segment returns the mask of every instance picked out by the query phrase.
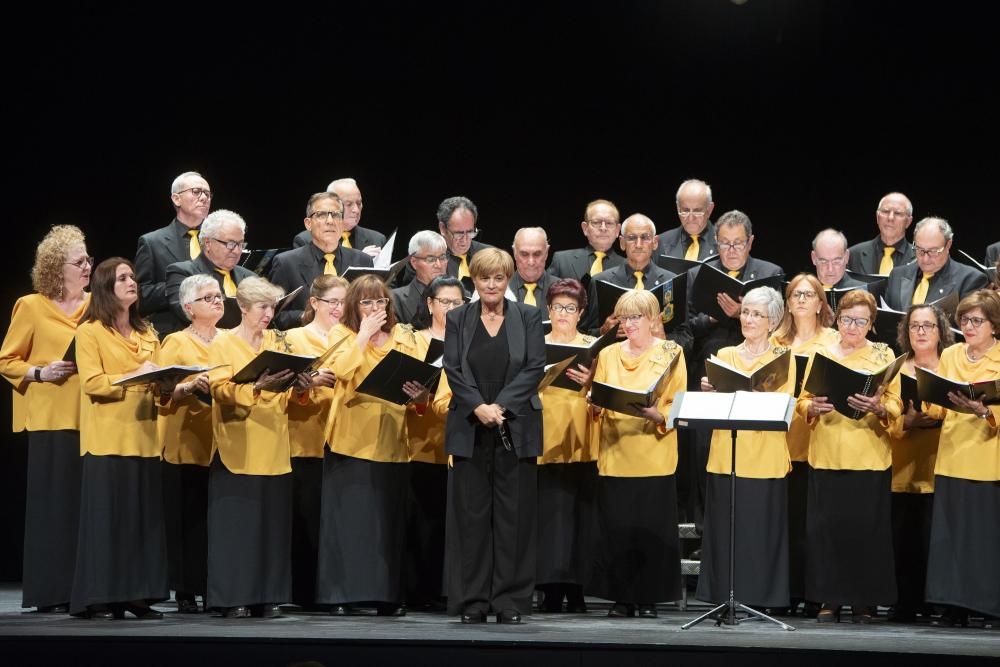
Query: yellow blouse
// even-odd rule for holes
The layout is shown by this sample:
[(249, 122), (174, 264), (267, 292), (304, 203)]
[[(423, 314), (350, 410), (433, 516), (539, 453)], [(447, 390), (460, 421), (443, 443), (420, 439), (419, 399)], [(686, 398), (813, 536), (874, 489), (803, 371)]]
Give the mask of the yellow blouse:
[[(600, 475), (618, 477), (639, 477), (672, 475), (676, 470), (677, 460), (677, 436), (673, 429), (660, 428), (650, 420), (603, 409), (600, 415), (598, 469)], [(632, 358), (623, 354), (621, 342), (605, 348), (599, 355), (594, 380), (631, 389), (645, 389), (664, 372), (674, 357), (679, 357), (665, 389), (655, 407), (666, 420), (669, 414), (676, 392), (684, 391), (687, 383), (685, 364), (681, 348), (671, 341), (663, 341), (655, 344), (638, 357)]]
[[(160, 406), (157, 424), (158, 439), (164, 461), (175, 464), (191, 464), (207, 467), (211, 461), (213, 432), (211, 407), (193, 394)], [(156, 363), (161, 366), (176, 365), (209, 366), (209, 347), (204, 341), (185, 331), (180, 331), (167, 336), (163, 341)]]
[[(573, 391), (555, 386), (549, 386), (540, 394), (543, 406), (543, 455), (537, 458), (537, 464), (589, 462), (597, 460), (598, 430), (594, 421), (591, 417), (584, 390)], [(569, 343), (575, 345), (586, 345), (594, 341), (593, 337), (579, 334)], [(546, 338), (546, 342), (552, 342), (550, 333)]]
[[(925, 411), (932, 417), (943, 420), (937, 459), (934, 473), (938, 475), (976, 481), (1000, 481), (1000, 431), (987, 421), (971, 414), (960, 413), (935, 405), (924, 403)], [(974, 382), (1000, 378), (1000, 345), (994, 345), (980, 361), (972, 362), (966, 357), (966, 343), (956, 343), (943, 351), (937, 373), (943, 376), (957, 381)], [(993, 424), (1000, 424), (1000, 405), (989, 405)]]
[(157, 436), (157, 406), (152, 385), (138, 385), (127, 387), (116, 387), (111, 383), (135, 372), (145, 361), (153, 361), (161, 346), (155, 332), (151, 327), (143, 335), (133, 330), (128, 338), (96, 321), (79, 324), (76, 336), (76, 354), (81, 386), (80, 405), (81, 454), (132, 456), (160, 458), (160, 448)]
[(382, 347), (375, 347), (369, 344), (361, 351), (356, 341), (357, 334), (341, 324), (330, 330), (328, 342), (331, 346), (348, 337), (331, 356), (330, 367), (337, 377), (333, 406), (327, 427), (327, 443), (332, 452), (367, 460), (381, 462), (406, 462), (409, 458), (405, 415), (407, 408), (355, 392), (357, 388), (373, 368), (393, 349), (420, 358), (416, 332), (408, 325), (396, 324)]
[[(903, 429), (904, 417), (907, 406), (903, 406), (901, 414), (890, 425), (892, 468), (892, 491), (896, 493), (934, 493), (934, 471), (941, 428), (916, 428), (908, 431)], [(903, 371), (891, 382), (890, 391), (901, 397), (901, 374), (905, 372), (912, 377), (914, 372), (904, 366)]]
[[(737, 477), (763, 479), (785, 477), (791, 467), (785, 432), (777, 431), (739, 431), (737, 435), (736, 470)], [(712, 437), (707, 466), (707, 471), (711, 473), (729, 475), (731, 471), (732, 449), (731, 431), (715, 430)], [(786, 347), (775, 347), (747, 364), (739, 354), (737, 346), (721, 348), (715, 355), (723, 362), (745, 372), (751, 372), (764, 365), (783, 353), (792, 354)], [(792, 395), (795, 388), (795, 361), (794, 356), (789, 359), (788, 381), (774, 391)]]
[(83, 302), (73, 314), (67, 316), (54, 301), (40, 294), (32, 294), (19, 298), (14, 306), (8, 331), (0, 348), (0, 372), (13, 386), (13, 431), (76, 430), (80, 428), (79, 400), (80, 384), (79, 374), (72, 375), (59, 382), (25, 382), (24, 378), (31, 366), (42, 366), (63, 358), (74, 336), (81, 317), (89, 303), (90, 295), (86, 294)]
[(270, 476), (291, 472), (287, 411), (290, 388), (287, 392), (254, 391), (252, 383), (237, 384), (230, 381), (233, 376), (261, 352), (268, 349), (289, 352), (281, 332), (266, 329), (260, 349), (256, 350), (242, 338), (230, 332), (219, 332), (209, 348), (209, 361), (211, 366), (224, 365), (210, 373), (212, 398), (213, 452), (218, 451), (222, 463), (231, 473)]
[[(892, 465), (888, 430), (890, 425), (901, 413), (901, 401), (890, 385), (883, 394), (882, 403), (887, 413), (886, 418), (882, 420), (870, 413), (857, 421), (833, 411), (812, 419), (806, 417), (813, 395), (803, 389), (795, 410), (801, 418), (806, 419), (811, 432), (809, 446), (809, 465), (815, 469), (848, 470), (886, 470)], [(894, 360), (894, 354), (884, 343), (868, 343), (840, 360), (829, 350), (820, 350), (816, 354), (825, 354), (846, 367), (875, 372)], [(808, 362), (803, 385), (807, 382), (813, 359)]]
[[(796, 412), (793, 418), (786, 436), (790, 458), (794, 462), (804, 462), (808, 460), (808, 445), (811, 432), (804, 418)], [(826, 347), (838, 341), (839, 332), (830, 328), (820, 328), (813, 337), (797, 346), (790, 346), (792, 354), (810, 356), (818, 350)], [(773, 335), (770, 342), (775, 345), (780, 344)]]
[[(310, 390), (310, 401), (305, 404), (294, 401), (289, 403), (287, 411), (291, 458), (323, 458), (326, 439), (326, 427), (334, 397), (334, 389), (327, 387), (315, 387)], [(327, 337), (306, 326), (285, 331), (286, 340), (294, 354), (320, 356), (328, 349)]]
[[(422, 410), (423, 414), (418, 414), (411, 403), (406, 412), (406, 427), (408, 436), (409, 460), (426, 463), (446, 464), (448, 458), (444, 448), (445, 422), (447, 411), (446, 401), (444, 413), (430, 405)], [(421, 331), (416, 334), (418, 357), (425, 358), (430, 341)], [(451, 393), (444, 373), (442, 372), (432, 403), (444, 392), (449, 402)]]

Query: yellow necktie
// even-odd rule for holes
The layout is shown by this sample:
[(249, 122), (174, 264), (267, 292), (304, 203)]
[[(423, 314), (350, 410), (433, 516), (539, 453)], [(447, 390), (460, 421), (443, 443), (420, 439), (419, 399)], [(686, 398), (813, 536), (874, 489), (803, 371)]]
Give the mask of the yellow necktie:
[(536, 306), (537, 304), (534, 294), (534, 292), (537, 286), (537, 283), (524, 283), (524, 285), (526, 292), (523, 302), (528, 305)]
[(190, 236), (189, 253), (192, 260), (197, 258), (201, 253), (200, 245), (198, 239), (198, 235), (199, 231), (196, 229), (191, 229), (186, 233)]
[(728, 271), (728, 275), (731, 277), (739, 279), (738, 278), (740, 271)]
[(830, 285), (823, 284), (823, 288), (826, 290), (829, 290), (833, 288), (833, 287), (834, 286)]
[(606, 257), (606, 253), (599, 251), (594, 251), (595, 259), (592, 264), (589, 271), (589, 275), (594, 276), (603, 271), (603, 258)]
[(643, 277), (643, 273), (640, 271), (635, 271), (633, 275), (635, 276), (636, 280), (636, 284), (634, 289), (639, 290), (644, 290)]
[(691, 235), (691, 242), (685, 254), (684, 259), (689, 260), (697, 261), (698, 259), (700, 249), (699, 236), (697, 235)]
[(229, 271), (225, 271), (220, 269), (215, 270), (224, 277), (223, 284), (223, 289), (226, 296), (235, 296), (237, 292), (237, 286), (233, 280)]
[(467, 255), (456, 255), (454, 256), (460, 259), (457, 276), (459, 280), (466, 277), (471, 277), (467, 260)]
[(888, 275), (894, 267), (892, 256), (895, 250), (895, 247), (885, 247), (883, 250), (884, 254), (879, 267), (879, 275)]
[(925, 272), (923, 274), (923, 278), (917, 286), (913, 294), (911, 304), (920, 304), (925, 303), (929, 288), (929, 281), (934, 274)]
[(335, 255), (332, 253), (327, 253), (322, 256), (325, 258), (324, 275), (331, 275), (335, 276), (338, 275), (337, 271), (334, 264)]
[(353, 248), (350, 242), (350, 232), (342, 232), (342, 246), (348, 248)]

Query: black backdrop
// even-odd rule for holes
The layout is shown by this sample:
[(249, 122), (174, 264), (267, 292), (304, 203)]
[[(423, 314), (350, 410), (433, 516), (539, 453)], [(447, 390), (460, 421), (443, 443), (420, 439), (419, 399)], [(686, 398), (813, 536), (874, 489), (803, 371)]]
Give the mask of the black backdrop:
[[(823, 225), (842, 228), (852, 242), (875, 236), (874, 207), (883, 193), (898, 189), (913, 198), (916, 218), (933, 213), (948, 217), (958, 230), (958, 246), (981, 254), (987, 240), (999, 238), (991, 206), (996, 147), (993, 100), (998, 92), (993, 33), (979, 5), (819, 0), (714, 0), (609, 2), (371, 2), (300, 5), (288, 3), (213, 5), (182, 3), (43, 3), (5, 11), (4, 65), (6, 278), (0, 291), (0, 308), (7, 312), (17, 296), (28, 291), (33, 248), (51, 223), (72, 222), (82, 227), (97, 259), (116, 254), (132, 257), (136, 236), (170, 221), (169, 186), (174, 175), (192, 168), (204, 174), (217, 194), (213, 206), (236, 210), (246, 218), (251, 246), (283, 246), (300, 229), (305, 200), (337, 176), (357, 177), (365, 196), (364, 223), (387, 231), (399, 226), (401, 238), (432, 224), (435, 207), (443, 197), (464, 193), (479, 204), (482, 241), (507, 246), (516, 227), (539, 224), (549, 230), (554, 250), (577, 246), (584, 202), (599, 196), (613, 199), (624, 214), (646, 212), (661, 229), (675, 225), (673, 194), (682, 179), (699, 176), (713, 185), (718, 214), (735, 207), (747, 212), (756, 227), (755, 255), (778, 262), (790, 273), (808, 267), (808, 240)], [(24, 438), (5, 436), (0, 444), (0, 577), (18, 577)], [(9, 402), (2, 399), (0, 421), (9, 424)]]

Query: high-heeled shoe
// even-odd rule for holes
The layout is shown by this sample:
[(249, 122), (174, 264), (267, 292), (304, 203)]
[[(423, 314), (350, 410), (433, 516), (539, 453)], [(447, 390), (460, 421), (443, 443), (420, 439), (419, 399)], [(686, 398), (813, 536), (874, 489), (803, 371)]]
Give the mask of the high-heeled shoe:
[(133, 602), (129, 602), (112, 605), (112, 612), (115, 619), (120, 620), (125, 619), (125, 613), (127, 612), (133, 615), (136, 619), (145, 620), (158, 620), (163, 618), (163, 614), (151, 608), (147, 605)]
[(840, 622), (840, 606), (835, 607), (823, 605), (820, 609), (816, 616), (817, 623), (825, 623)]

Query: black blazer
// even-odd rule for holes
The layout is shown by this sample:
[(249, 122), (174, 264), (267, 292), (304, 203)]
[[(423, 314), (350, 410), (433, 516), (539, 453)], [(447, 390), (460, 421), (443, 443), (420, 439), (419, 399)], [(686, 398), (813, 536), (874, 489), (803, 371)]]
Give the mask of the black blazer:
[[(548, 272), (557, 277), (581, 280), (585, 275), (589, 275), (590, 269), (596, 258), (593, 247), (589, 246), (568, 250), (564, 250), (554, 253)], [(625, 258), (610, 249), (604, 258), (602, 264), (605, 271), (625, 263)]]
[[(545, 310), (547, 306), (547, 292), (550, 286), (559, 279), (547, 272), (543, 272), (537, 283), (534, 294), (536, 301), (537, 307), (543, 310), (543, 319), (549, 319)], [(509, 288), (516, 297), (518, 302), (524, 303), (524, 298), (527, 292), (524, 286), (524, 282), (520, 275), (515, 270), (515, 272), (509, 283)]]
[[(505, 300), (505, 325), (510, 355), (504, 387), (495, 402), (515, 414), (507, 421), (518, 458), (536, 457), (542, 454), (542, 406), (537, 387), (543, 375), (546, 358), (541, 309)], [(484, 402), (467, 361), (470, 346), (481, 317), (481, 303), (477, 300), (449, 312), (447, 316), (444, 359), (443, 365), (452, 393), (446, 425), (445, 445), (447, 454), (470, 458), (473, 454), (475, 427), (480, 423), (473, 410)]]
[[(588, 304), (585, 312), (580, 321), (580, 330), (593, 335), (599, 335), (600, 328), (603, 323), (600, 319), (596, 284), (598, 280), (603, 280), (618, 286), (630, 289), (634, 288), (636, 284), (633, 269), (624, 263), (593, 276), (588, 286)], [(675, 274), (660, 267), (651, 261), (644, 270), (643, 287), (650, 289), (675, 277)]]
[[(361, 251), (366, 247), (370, 245), (375, 245), (381, 248), (385, 244), (387, 239), (385, 235), (375, 230), (363, 227), (358, 224), (349, 234), (349, 239), (353, 250)], [(292, 245), (293, 249), (303, 246), (312, 244), (312, 240), (311, 233), (306, 229), (301, 232), (294, 237)]]
[(172, 222), (164, 227), (139, 237), (135, 256), (136, 280), (139, 284), (140, 297), (138, 306), (140, 314), (148, 318), (161, 337), (186, 326), (186, 323), (178, 323), (170, 308), (170, 304), (166, 294), (166, 277), (167, 267), (172, 264), (190, 260), (190, 238), (187, 234), (189, 228), (175, 218)]
[(430, 323), (430, 316), (426, 303), (424, 292), (428, 287), (413, 279), (409, 284), (392, 290), (393, 304), (397, 321), (402, 323), (414, 325), (417, 329), (429, 327)]
[[(853, 272), (871, 275), (877, 275), (883, 256), (883, 245), (879, 236), (874, 239), (856, 244), (849, 248), (849, 257), (847, 269)], [(894, 268), (908, 264), (915, 259), (914, 251), (911, 243), (904, 238), (900, 241), (899, 250), (892, 255)]]
[(862, 288), (867, 283), (853, 278), (849, 275), (845, 273), (839, 282), (832, 286), (834, 289), (855, 288)]
[(1000, 241), (988, 246), (986, 250), (985, 263), (988, 268), (995, 267), (997, 261), (1000, 256)]
[[(659, 242), (655, 253), (679, 258), (683, 258), (691, 242), (690, 236), (684, 231), (682, 225), (668, 230), (659, 235)], [(709, 221), (699, 240), (699, 246), (698, 261), (703, 260), (718, 253), (716, 238), (715, 224)]]
[[(275, 326), (281, 330), (301, 326), (301, 316), (308, 300), (308, 292), (313, 280), (324, 272), (325, 264), (324, 253), (316, 246), (310, 242), (308, 246), (302, 246), (276, 255), (272, 261), (269, 280), (282, 288), (288, 293), (300, 286), (306, 287), (277, 316)], [(361, 251), (338, 246), (335, 252), (334, 266), (340, 276), (350, 266), (373, 267), (373, 259)]]
[[(221, 291), (223, 287), (224, 277), (216, 271), (216, 267), (204, 254), (200, 254), (195, 260), (190, 260), (174, 263), (167, 267), (166, 276), (166, 292), (170, 308), (169, 314), (174, 318), (174, 328), (170, 331), (175, 331), (185, 328), (189, 321), (179, 302), (179, 291), (180, 283), (189, 276), (199, 274), (206, 274), (216, 278)], [(255, 273), (241, 266), (237, 265), (231, 270), (230, 274), (237, 287), (244, 278), (256, 276)]]
[[(960, 299), (972, 292), (987, 286), (986, 276), (979, 270), (957, 262), (949, 258), (944, 267), (931, 278), (926, 301), (931, 302), (936, 301), (956, 291)], [(914, 291), (922, 278), (922, 273), (918, 265), (914, 263), (895, 268), (890, 274), (884, 297), (888, 305), (895, 310), (905, 311), (911, 303)], [(949, 320), (953, 314), (949, 313)]]

